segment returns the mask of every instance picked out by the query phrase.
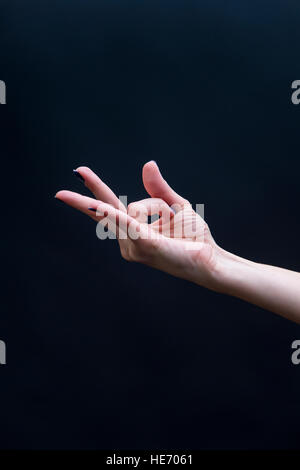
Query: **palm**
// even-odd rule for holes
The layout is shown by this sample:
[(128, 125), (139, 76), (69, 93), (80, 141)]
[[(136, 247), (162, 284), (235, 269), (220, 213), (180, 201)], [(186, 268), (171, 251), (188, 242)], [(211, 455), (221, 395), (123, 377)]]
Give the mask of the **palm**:
[[(216, 245), (204, 220), (193, 210), (191, 205), (186, 200), (182, 201), (181, 205), (177, 205), (178, 211), (174, 214), (172, 211), (168, 214), (165, 201), (154, 198), (132, 203), (128, 209), (128, 213), (139, 222), (139, 231), (145, 235), (138, 244), (129, 238), (125, 240), (119, 240), (120, 247), (122, 255), (127, 261), (137, 261), (168, 272), (179, 277), (186, 277), (182, 274), (188, 270), (199, 269), (199, 264), (203, 272), (210, 271), (214, 260), (214, 253)], [(145, 214), (147, 208), (154, 207), (150, 214), (148, 210), (148, 215), (159, 214), (159, 218), (148, 225)], [(165, 209), (161, 211), (158, 209)]]

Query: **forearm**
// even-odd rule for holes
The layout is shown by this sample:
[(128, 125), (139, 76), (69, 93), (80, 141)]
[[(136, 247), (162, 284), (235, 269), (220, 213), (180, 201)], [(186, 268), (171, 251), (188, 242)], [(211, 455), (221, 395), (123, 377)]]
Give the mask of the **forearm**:
[(260, 264), (244, 259), (221, 250), (217, 261), (214, 275), (217, 281), (217, 291), (240, 298), (244, 300), (281, 315), (300, 324), (300, 275), (299, 273), (276, 267)]

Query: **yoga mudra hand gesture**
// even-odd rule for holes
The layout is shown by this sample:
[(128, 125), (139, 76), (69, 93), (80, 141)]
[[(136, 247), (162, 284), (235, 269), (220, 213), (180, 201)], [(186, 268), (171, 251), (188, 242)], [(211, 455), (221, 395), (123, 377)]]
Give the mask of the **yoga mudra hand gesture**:
[[(300, 323), (300, 274), (280, 268), (264, 265), (249, 261), (225, 251), (216, 244), (206, 223), (193, 209), (190, 203), (174, 191), (162, 177), (157, 165), (153, 160), (144, 165), (142, 174), (144, 186), (150, 198), (132, 203), (126, 208), (109, 187), (87, 167), (79, 167), (75, 172), (93, 194), (95, 199), (69, 191), (58, 191), (56, 198), (79, 210), (109, 229), (118, 238), (121, 254), (126, 260), (140, 262), (216, 291), (235, 296), (284, 316), (289, 319)], [(148, 217), (157, 214), (159, 218), (148, 224)]]

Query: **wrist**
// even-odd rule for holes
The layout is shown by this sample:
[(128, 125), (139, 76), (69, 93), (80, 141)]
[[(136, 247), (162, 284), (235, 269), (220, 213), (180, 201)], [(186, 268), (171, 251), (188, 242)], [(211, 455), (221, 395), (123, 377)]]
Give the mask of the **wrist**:
[(226, 251), (219, 247), (217, 248), (211, 274), (213, 282), (213, 290), (217, 291), (217, 292), (234, 296), (239, 296), (241, 290), (246, 287), (248, 281), (252, 276), (253, 272), (257, 269), (257, 263), (245, 259)]

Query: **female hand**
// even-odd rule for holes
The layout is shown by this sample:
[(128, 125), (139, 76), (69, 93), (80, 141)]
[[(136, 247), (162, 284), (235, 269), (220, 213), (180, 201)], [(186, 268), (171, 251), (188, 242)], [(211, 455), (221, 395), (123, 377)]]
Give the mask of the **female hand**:
[[(177, 194), (162, 177), (157, 165), (153, 160), (144, 165), (142, 175), (144, 186), (151, 198), (132, 203), (126, 208), (109, 187), (87, 167), (79, 167), (76, 172), (95, 196), (95, 200), (69, 191), (60, 191), (56, 194), (56, 198), (79, 210), (104, 225), (109, 225), (109, 229), (114, 232), (118, 239), (122, 257), (129, 261), (139, 262), (216, 290), (218, 282), (214, 275), (217, 264), (222, 251), (216, 244), (211, 235), (208, 226), (187, 200)], [(148, 225), (148, 217), (157, 214), (161, 217)]]
[[(177, 194), (162, 177), (156, 163), (152, 161), (146, 164), (143, 169), (143, 183), (150, 198), (133, 203), (126, 208), (109, 187), (102, 182), (89, 168), (79, 167), (75, 172), (96, 197), (92, 198), (68, 191), (61, 191), (56, 194), (57, 198), (79, 210), (110, 229), (118, 239), (122, 256), (127, 260), (143, 263), (171, 274), (191, 281), (208, 288), (237, 297), (272, 311), (296, 322), (300, 322), (300, 274), (280, 268), (260, 264), (236, 256), (220, 248), (215, 242), (206, 223), (192, 208), (189, 202)], [(148, 225), (148, 216), (159, 214), (160, 218)]]

